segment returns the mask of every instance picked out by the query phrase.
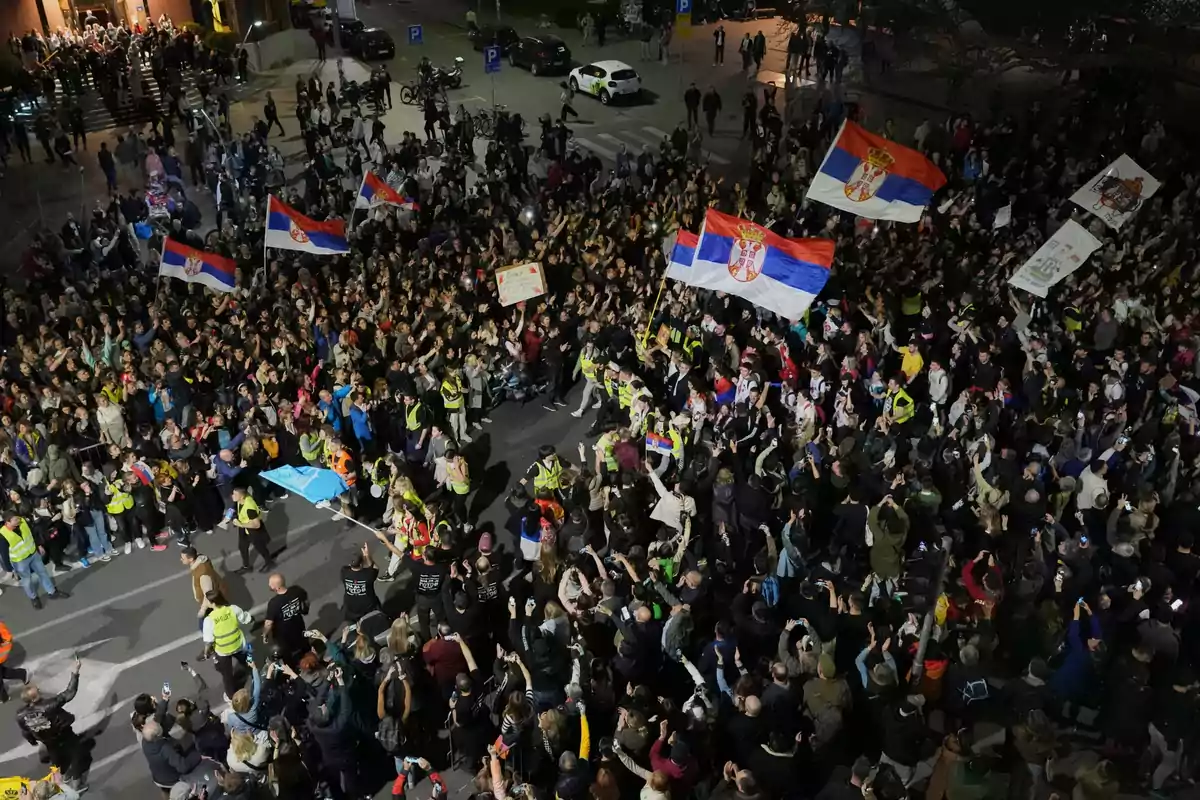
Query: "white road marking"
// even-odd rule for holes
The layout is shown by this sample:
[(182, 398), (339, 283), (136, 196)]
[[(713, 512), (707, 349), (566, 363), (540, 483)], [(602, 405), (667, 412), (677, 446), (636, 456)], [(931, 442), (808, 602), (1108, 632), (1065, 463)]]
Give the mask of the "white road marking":
[[(55, 618), (25, 631), (14, 633), (14, 639), (24, 639), (36, 634), (82, 617), (88, 616), (99, 610), (152, 590), (188, 575), (190, 571), (186, 569), (143, 585), (137, 588), (91, 604), (87, 607)], [(324, 519), (307, 523), (289, 531), (286, 535), (294, 535), (302, 533), (325, 523)], [(232, 553), (224, 558), (231, 558)], [(123, 555), (117, 558), (128, 558)]]
[[(147, 651), (119, 664), (106, 664), (107, 669), (112, 670), (114, 676), (153, 660), (189, 644), (201, 640), (203, 634), (199, 629), (195, 631)], [(96, 726), (104, 720), (132, 703), (136, 697), (128, 697), (114, 704), (77, 718), (75, 727), (79, 731), (85, 731)], [(0, 755), (0, 764), (37, 755), (38, 748), (27, 743), (23, 744)], [(127, 755), (127, 748), (93, 765), (93, 769)], [(269, 601), (258, 604), (248, 611), (253, 616), (261, 614), (266, 610)], [(340, 588), (323, 596), (317, 602), (324, 602), (341, 594)], [(61, 691), (61, 688), (52, 688), (42, 684), (43, 690)], [(247, 631), (246, 637), (247, 643), (253, 643), (253, 638)], [(62, 685), (65, 689), (65, 680), (70, 676), (64, 672)], [(140, 744), (134, 744), (133, 750), (140, 749)], [(62, 653), (70, 652), (65, 649)]]
[(609, 160), (615, 160), (617, 153), (586, 138), (576, 136), (573, 139), (578, 145), (592, 151), (598, 155)]
[[(703, 154), (714, 164), (719, 165), (727, 165), (732, 164), (730, 160), (710, 150), (702, 150)], [(660, 139), (668, 134), (653, 126), (645, 126), (641, 129), (656, 136)]]
[(669, 134), (653, 126), (643, 126), (642, 130), (654, 135), (656, 141), (660, 141), (669, 136)]

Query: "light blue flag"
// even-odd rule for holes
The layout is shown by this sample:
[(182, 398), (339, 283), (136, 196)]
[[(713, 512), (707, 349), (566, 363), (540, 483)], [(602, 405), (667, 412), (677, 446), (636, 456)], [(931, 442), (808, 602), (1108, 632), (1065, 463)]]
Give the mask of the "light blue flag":
[(288, 492), (298, 494), (313, 504), (333, 499), (347, 491), (347, 483), (333, 470), (306, 466), (302, 467), (283, 466), (279, 468), (260, 473), (261, 477), (283, 488)]

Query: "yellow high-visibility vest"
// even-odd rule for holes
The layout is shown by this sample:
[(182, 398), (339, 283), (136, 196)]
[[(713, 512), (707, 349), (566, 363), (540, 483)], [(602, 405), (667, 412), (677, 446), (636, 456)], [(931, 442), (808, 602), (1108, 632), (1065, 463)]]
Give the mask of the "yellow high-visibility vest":
[(23, 561), (37, 554), (37, 545), (26, 522), (23, 518), (20, 522), (18, 531), (14, 531), (5, 526), (0, 527), (0, 535), (3, 535), (9, 546), (9, 560), (13, 563)]
[(251, 511), (258, 511), (260, 521), (261, 519), (261, 512), (255, 500), (251, 497), (248, 494), (243, 500), (239, 502), (236, 509), (238, 522), (244, 525), (250, 521), (248, 514)]
[(106, 506), (106, 510), (109, 514), (118, 515), (133, 508), (134, 504), (132, 495), (122, 489), (119, 485), (114, 483), (108, 485), (111, 496)]
[(213, 626), (214, 649), (217, 654), (223, 656), (228, 656), (241, 651), (244, 647), (244, 637), (233, 609), (229, 606), (224, 606), (210, 611), (209, 617)]
[(446, 470), (447, 483), (455, 494), (464, 495), (468, 494), (470, 490), (470, 484), (465, 463), (460, 466), (455, 466), (447, 461)]
[(562, 477), (562, 467), (556, 456), (552, 467), (548, 467), (540, 460), (536, 462), (537, 473), (534, 478), (534, 483), (535, 489), (545, 489), (556, 490), (560, 488)]
[(414, 432), (421, 430), (421, 426), (418, 415), (422, 405), (420, 401), (416, 401), (408, 409), (406, 413), (406, 430)]
[(441, 385), (441, 391), (444, 408), (449, 411), (455, 411), (461, 409), (463, 404), (463, 392), (461, 383), (457, 378), (453, 382), (449, 379), (444, 379)]
[[(913, 415), (916, 409), (912, 399), (903, 388), (899, 388), (894, 392), (889, 395), (891, 413), (895, 422), (900, 423), (907, 422)], [(903, 406), (898, 403), (899, 399), (906, 401)]]

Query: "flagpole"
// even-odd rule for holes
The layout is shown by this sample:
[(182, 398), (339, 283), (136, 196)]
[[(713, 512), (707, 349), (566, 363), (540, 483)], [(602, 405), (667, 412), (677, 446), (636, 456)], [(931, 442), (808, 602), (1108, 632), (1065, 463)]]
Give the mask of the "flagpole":
[(658, 308), (665, 285), (668, 275), (669, 264), (664, 269), (664, 273), (653, 305), (647, 322), (646, 329), (642, 338), (642, 348), (644, 349), (648, 340), (651, 325)]

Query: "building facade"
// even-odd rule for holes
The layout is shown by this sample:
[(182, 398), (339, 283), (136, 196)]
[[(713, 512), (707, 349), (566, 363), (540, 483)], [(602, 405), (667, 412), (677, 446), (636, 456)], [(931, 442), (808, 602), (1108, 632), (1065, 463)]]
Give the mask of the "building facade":
[(0, 0), (0, 32), (6, 39), (10, 32), (20, 35), (32, 30), (46, 34), (61, 29), (78, 28), (89, 16), (102, 24), (125, 22), (131, 26), (144, 23), (165, 13), (177, 24), (194, 20), (194, 0)]

